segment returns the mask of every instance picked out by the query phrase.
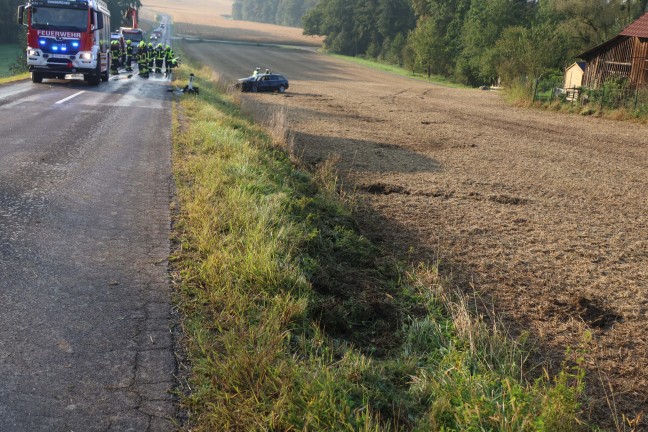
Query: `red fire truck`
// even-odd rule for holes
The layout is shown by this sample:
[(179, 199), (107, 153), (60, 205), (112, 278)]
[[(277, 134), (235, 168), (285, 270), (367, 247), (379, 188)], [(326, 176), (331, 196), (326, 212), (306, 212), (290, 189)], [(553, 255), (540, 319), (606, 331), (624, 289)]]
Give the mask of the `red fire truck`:
[(130, 40), (132, 46), (134, 56), (137, 54), (139, 49), (138, 46), (140, 42), (144, 40), (144, 34), (142, 30), (138, 28), (138, 10), (131, 6), (129, 6), (126, 13), (126, 18), (130, 17), (132, 21), (132, 27), (120, 27), (119, 33), (121, 34), (126, 41)]
[(40, 83), (45, 78), (64, 78), (68, 74), (83, 74), (85, 80), (91, 85), (98, 85), (100, 81), (107, 81), (109, 77), (110, 55), (110, 13), (105, 2), (101, 0), (28, 0), (27, 4), (18, 7), (18, 22), (27, 26), (27, 62), (33, 83)]

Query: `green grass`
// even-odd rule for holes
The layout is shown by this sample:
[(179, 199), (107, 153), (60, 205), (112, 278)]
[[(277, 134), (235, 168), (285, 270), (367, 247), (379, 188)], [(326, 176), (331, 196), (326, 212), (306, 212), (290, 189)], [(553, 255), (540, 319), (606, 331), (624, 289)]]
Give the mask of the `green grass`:
[(0, 44), (0, 84), (4, 84), (28, 78), (29, 77), (29, 73), (14, 74), (11, 70), (11, 66), (15, 63), (17, 56), (22, 52), (22, 48), (16, 44)]
[(551, 92), (539, 92), (536, 96), (534, 102), (533, 87), (519, 83), (513, 83), (507, 87), (505, 92), (506, 98), (511, 104), (519, 106), (535, 108), (568, 114), (579, 114), (585, 116), (593, 116), (620, 121), (628, 121), (642, 123), (648, 122), (648, 93), (642, 91), (637, 96), (637, 107), (634, 106), (635, 99), (624, 101), (619, 108), (601, 106), (601, 102), (595, 101), (585, 104), (580, 102), (563, 100), (557, 97), (551, 98)]
[[(575, 431), (584, 429), (579, 419), (584, 375), (579, 354), (568, 354), (563, 370), (553, 378), (542, 374), (527, 382), (527, 350), (523, 340), (515, 341), (471, 313), (462, 297), (451, 293), (435, 266), (401, 264), (362, 236), (348, 204), (340, 197), (333, 163), (326, 163), (313, 173), (294, 163), (280, 141), (242, 114), (236, 99), (215, 82), (200, 77), (212, 76), (210, 71), (185, 65), (176, 73), (177, 85), (185, 84), (189, 72), (195, 73), (201, 96), (184, 95), (174, 106), (174, 174), (177, 191), (173, 260), (178, 306), (183, 317), (184, 345), (191, 369), (180, 401), (188, 415), (187, 431)], [(275, 119), (274, 128), (282, 123)]]
[[(0, 84), (3, 83), (14, 81), (16, 78), (10, 68), (16, 61), (17, 56), (22, 52), (22, 48), (16, 44), (0, 44)], [(27, 74), (20, 74), (18, 79), (23, 79), (27, 77)]]
[(416, 79), (454, 88), (473, 88), (458, 83), (452, 82), (449, 78), (438, 75), (432, 75), (429, 80), (426, 74), (414, 73), (410, 70), (394, 65), (360, 57), (347, 56), (336, 54), (327, 54), (333, 57), (341, 59), (367, 67), (397, 75), (403, 76)]
[(27, 72), (21, 74), (5, 77), (0, 77), (0, 84), (5, 84), (21, 80), (28, 79), (31, 75)]

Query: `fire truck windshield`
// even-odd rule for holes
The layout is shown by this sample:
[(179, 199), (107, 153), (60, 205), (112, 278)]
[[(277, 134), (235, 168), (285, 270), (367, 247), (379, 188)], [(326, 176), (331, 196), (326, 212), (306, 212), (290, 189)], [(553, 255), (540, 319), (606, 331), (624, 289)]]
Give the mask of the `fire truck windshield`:
[(138, 43), (143, 40), (143, 35), (140, 33), (123, 32), (123, 35), (125, 39), (130, 40), (134, 43)]
[(31, 24), (33, 29), (44, 29), (66, 31), (73, 31), (84, 32), (88, 30), (88, 9), (78, 9), (56, 8), (39, 6), (32, 9)]

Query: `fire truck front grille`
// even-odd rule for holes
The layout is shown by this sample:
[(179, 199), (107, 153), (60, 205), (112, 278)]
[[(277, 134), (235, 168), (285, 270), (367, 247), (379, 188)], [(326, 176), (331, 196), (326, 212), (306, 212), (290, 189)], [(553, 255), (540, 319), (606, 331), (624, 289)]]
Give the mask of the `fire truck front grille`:
[(49, 60), (48, 58), (48, 63), (65, 64), (66, 64), (70, 61), (68, 59), (64, 58), (50, 58)]

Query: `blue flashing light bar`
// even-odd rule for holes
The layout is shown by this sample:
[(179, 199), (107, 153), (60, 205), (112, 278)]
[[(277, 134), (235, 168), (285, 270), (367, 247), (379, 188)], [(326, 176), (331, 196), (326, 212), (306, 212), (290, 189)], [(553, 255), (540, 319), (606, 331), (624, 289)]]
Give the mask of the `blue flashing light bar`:
[(39, 48), (45, 53), (62, 53), (75, 55), (78, 52), (81, 44), (79, 39), (65, 39), (61, 41), (55, 40), (54, 38), (40, 37), (39, 36), (38, 41)]

